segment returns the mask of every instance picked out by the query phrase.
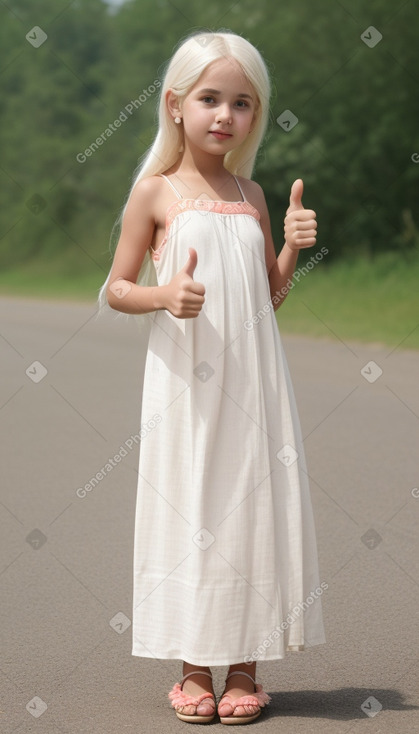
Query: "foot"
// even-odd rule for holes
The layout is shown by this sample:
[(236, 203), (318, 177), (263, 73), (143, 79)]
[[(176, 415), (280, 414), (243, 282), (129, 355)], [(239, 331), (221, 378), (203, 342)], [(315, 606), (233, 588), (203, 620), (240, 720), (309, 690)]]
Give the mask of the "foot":
[[(231, 702), (246, 695), (253, 695), (255, 691), (255, 687), (250, 679), (243, 675), (234, 675), (235, 670), (241, 670), (249, 674), (255, 679), (255, 670), (247, 665), (231, 667), (228, 672), (233, 673), (228, 679), (225, 684), (225, 689), (218, 705), (218, 712), (220, 716), (225, 717), (233, 715), (236, 716), (251, 716), (258, 713), (260, 706), (251, 704), (239, 705), (235, 709)], [(223, 698), (227, 692), (230, 697)]]
[[(208, 676), (197, 673), (196, 675), (190, 675), (185, 681), (182, 690), (185, 694), (193, 696), (198, 696), (205, 692), (212, 692), (214, 696), (214, 700), (210, 698), (204, 700), (197, 706), (190, 704), (183, 706), (182, 713), (186, 715), (192, 715), (209, 716), (213, 714), (215, 709), (215, 696), (211, 681)], [(195, 670), (202, 670), (210, 673), (210, 667), (196, 666), (184, 663), (182, 676)]]

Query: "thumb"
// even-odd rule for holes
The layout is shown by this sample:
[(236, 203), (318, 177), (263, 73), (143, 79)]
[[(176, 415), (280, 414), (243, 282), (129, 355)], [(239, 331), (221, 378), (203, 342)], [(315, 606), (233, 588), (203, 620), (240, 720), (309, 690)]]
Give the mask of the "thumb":
[(304, 209), (302, 202), (303, 189), (304, 187), (302, 179), (297, 179), (293, 184), (291, 188), (290, 197), (290, 203), (287, 212)]
[(182, 270), (193, 279), (194, 272), (197, 264), (197, 251), (193, 248), (188, 248), (189, 252), (189, 257), (187, 262)]

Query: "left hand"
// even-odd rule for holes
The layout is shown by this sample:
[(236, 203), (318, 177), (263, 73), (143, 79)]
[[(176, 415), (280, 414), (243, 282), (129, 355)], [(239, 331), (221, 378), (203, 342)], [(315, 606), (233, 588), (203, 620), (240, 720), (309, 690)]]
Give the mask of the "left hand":
[(302, 204), (303, 184), (303, 179), (298, 179), (292, 184), (290, 195), (290, 203), (285, 215), (284, 224), (285, 242), (290, 249), (295, 251), (315, 245), (317, 229), (316, 212), (312, 210), (304, 208)]

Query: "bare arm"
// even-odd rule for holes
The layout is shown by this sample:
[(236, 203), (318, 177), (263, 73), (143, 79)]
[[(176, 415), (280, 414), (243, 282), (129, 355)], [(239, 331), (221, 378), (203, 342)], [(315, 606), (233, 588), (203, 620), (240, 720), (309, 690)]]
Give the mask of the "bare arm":
[(151, 243), (156, 223), (153, 213), (153, 202), (156, 192), (156, 184), (149, 177), (138, 182), (131, 195), (123, 219), (121, 233), (115, 253), (106, 293), (107, 301), (111, 308), (128, 314), (142, 314), (164, 308), (161, 298), (161, 286), (140, 286), (136, 283), (144, 258)]
[(197, 261), (197, 251), (193, 248), (189, 248), (189, 259), (168, 284), (152, 286), (140, 286), (136, 283), (145, 255), (152, 241), (156, 223), (154, 212), (158, 184), (150, 177), (139, 181), (132, 192), (123, 219), (121, 234), (115, 253), (106, 293), (108, 303), (113, 309), (130, 314), (143, 314), (158, 310), (166, 309), (177, 318), (197, 318), (205, 300), (205, 286), (201, 283), (194, 281), (193, 276)]
[(310, 247), (315, 244), (317, 227), (316, 214), (313, 210), (304, 209), (301, 200), (303, 188), (303, 181), (299, 178), (293, 185), (290, 197), (290, 204), (287, 210), (284, 222), (285, 242), (278, 256), (276, 256), (272, 235), (268, 210), (262, 188), (258, 193), (259, 202), (258, 209), (261, 215), (260, 223), (265, 239), (265, 256), (271, 295), (274, 310), (277, 310), (284, 301), (290, 289), (289, 285), (294, 274), (300, 249)]

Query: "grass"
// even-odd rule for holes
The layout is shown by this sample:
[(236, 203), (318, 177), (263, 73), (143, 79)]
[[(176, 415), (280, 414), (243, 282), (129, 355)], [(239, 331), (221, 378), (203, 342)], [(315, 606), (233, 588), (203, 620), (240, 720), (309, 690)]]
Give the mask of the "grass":
[(381, 343), (394, 347), (401, 344), (403, 348), (419, 349), (419, 256), (408, 260), (393, 252), (381, 254), (372, 260), (359, 256), (349, 261), (343, 260), (329, 266), (321, 262), (305, 275), (289, 293), (284, 303), (276, 312), (280, 332), (354, 340)]
[(60, 273), (54, 263), (38, 264), (31, 267), (21, 268), (0, 273), (0, 295), (7, 296), (34, 298), (40, 298), (44, 300), (68, 300), (82, 302), (94, 302), (101, 286), (106, 279), (107, 273), (99, 271), (95, 273), (89, 272), (69, 275)]
[[(281, 333), (382, 343), (394, 347), (400, 344), (404, 348), (419, 349), (419, 256), (406, 258), (394, 252), (386, 252), (371, 260), (360, 256), (330, 264), (323, 260), (301, 277), (291, 290), (283, 305), (275, 312)], [(58, 266), (56, 262), (43, 263), (37, 262), (35, 266), (0, 273), (0, 291), (5, 296), (42, 298), (94, 303), (99, 289), (106, 277), (106, 272), (99, 272), (74, 275), (57, 274)]]

